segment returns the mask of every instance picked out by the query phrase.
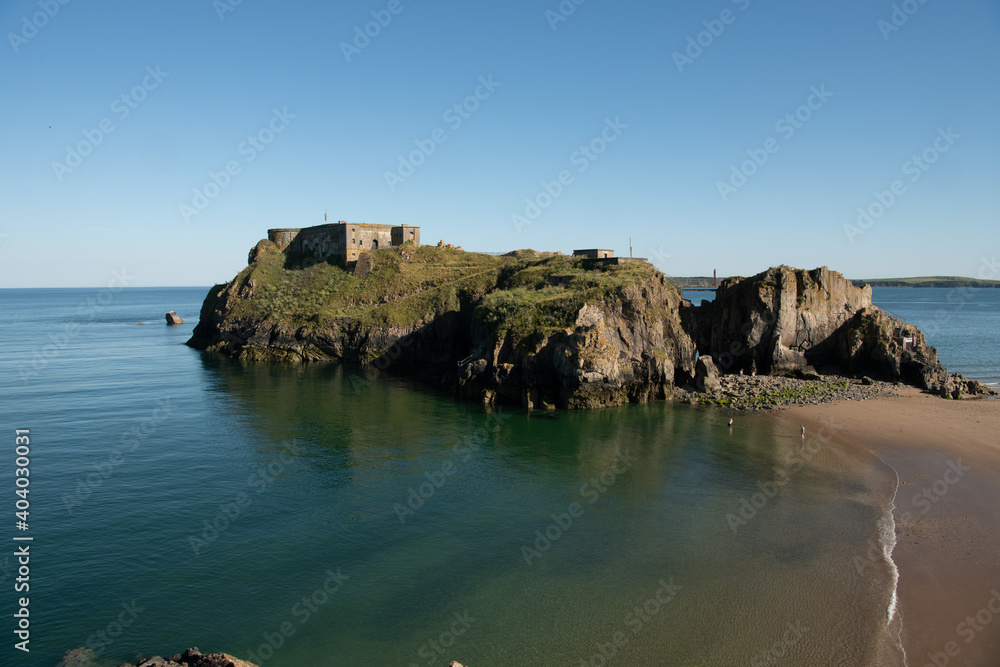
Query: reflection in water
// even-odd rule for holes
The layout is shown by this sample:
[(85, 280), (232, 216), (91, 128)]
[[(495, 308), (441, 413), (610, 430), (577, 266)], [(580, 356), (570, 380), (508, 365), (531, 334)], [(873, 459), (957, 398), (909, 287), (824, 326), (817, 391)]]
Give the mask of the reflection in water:
[[(848, 459), (829, 443), (812, 446), (771, 417), (746, 415), (733, 430), (722, 412), (659, 403), (586, 412), (528, 413), (516, 410), (494, 413), (385, 374), (371, 383), (352, 382), (352, 369), (337, 365), (252, 365), (203, 355), (204, 382), (228, 413), (223, 417), (249, 432), (256, 465), (270, 460), (281, 443), (294, 439), (301, 447), (297, 466), (259, 500), (240, 551), (229, 555), (229, 565), (254, 579), (281, 570), (308, 585), (308, 572), (337, 564), (352, 576), (335, 605), (268, 664), (303, 664), (336, 651), (345, 664), (362, 664), (376, 655), (384, 662), (422, 662), (417, 653), (428, 638), (440, 634), (451, 614), (468, 610), (476, 619), (452, 657), (487, 664), (523, 664), (540, 659), (576, 662), (594, 653), (593, 641), (625, 627), (628, 611), (665, 577), (673, 577), (681, 593), (630, 637), (616, 660), (656, 664), (736, 664), (770, 645), (788, 622), (800, 621), (813, 630), (789, 650), (798, 663), (826, 663), (832, 655), (852, 664), (870, 664), (888, 594), (888, 574), (871, 570), (860, 580), (850, 560), (873, 538), (886, 496), (885, 479), (866, 462)], [(268, 559), (267, 568), (247, 568), (247, 559)]]
[[(609, 664), (744, 665), (779, 641), (791, 623), (807, 628), (781, 660), (786, 664), (873, 664), (873, 645), (884, 620), (892, 574), (877, 559), (867, 560), (894, 483), (879, 466), (826, 444), (802, 466), (795, 465), (803, 443), (797, 429), (768, 416), (740, 415), (730, 431), (727, 413), (657, 403), (581, 413), (493, 412), (385, 373), (370, 381), (350, 368), (334, 365), (243, 364), (184, 347), (206, 290), (123, 290), (96, 321), (86, 323), (30, 383), (21, 381), (16, 365), (36, 353), (38, 341), (63, 332), (88, 294), (76, 290), (2, 291), (9, 336), (0, 354), (7, 421), (29, 424), (40, 444), (32, 504), (45, 572), (31, 592), (41, 628), (36, 657), (50, 665), (115, 620), (126, 602), (147, 610), (100, 657), (112, 664), (135, 660), (137, 651), (167, 654), (191, 645), (249, 656), (288, 622), (295, 630), (262, 666), (404, 664), (445, 664), (453, 658), (472, 665), (578, 664), (598, 654), (619, 631), (627, 638)], [(162, 400), (169, 400), (171, 413), (69, 514), (61, 498), (113, 457), (123, 434), (150, 417)], [(306, 619), (293, 611), (326, 580), (330, 569), (350, 578)], [(430, 648), (466, 610), (474, 620), (444, 653), (429, 662)], [(669, 604), (635, 615), (663, 582), (679, 587)], [(175, 309), (190, 322), (178, 327), (134, 325)], [(600, 477), (626, 456), (633, 462), (606, 484)], [(983, 328), (958, 326), (955, 332), (981, 338)], [(0, 664), (16, 664), (9, 648), (0, 647)], [(760, 487), (787, 478), (770, 496)], [(545, 546), (528, 564), (522, 552)], [(745, 523), (730, 524), (747, 504)], [(978, 312), (979, 296), (961, 314)], [(873, 563), (859, 573), (854, 560)], [(196, 553), (192, 539), (207, 542)]]

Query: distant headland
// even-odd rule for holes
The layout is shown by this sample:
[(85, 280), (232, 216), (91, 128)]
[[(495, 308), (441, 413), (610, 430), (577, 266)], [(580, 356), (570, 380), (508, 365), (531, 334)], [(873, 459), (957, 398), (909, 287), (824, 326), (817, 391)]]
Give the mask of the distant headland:
[(950, 276), (930, 276), (930, 277), (896, 278), (861, 280), (852, 281), (857, 285), (868, 284), (874, 287), (953, 288), (1000, 288), (1000, 280), (991, 280)]

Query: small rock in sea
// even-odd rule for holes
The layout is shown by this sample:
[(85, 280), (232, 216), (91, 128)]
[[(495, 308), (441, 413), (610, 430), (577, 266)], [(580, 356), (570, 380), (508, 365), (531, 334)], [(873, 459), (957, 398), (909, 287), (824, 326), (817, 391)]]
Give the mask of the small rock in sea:
[(93, 650), (83, 647), (79, 647), (66, 652), (56, 667), (85, 667), (96, 664), (97, 656)]
[[(190, 648), (182, 654), (177, 654), (167, 658), (156, 656), (142, 659), (135, 665), (128, 663), (124, 663), (118, 667), (258, 667), (254, 663), (248, 662), (223, 653), (203, 654), (196, 648)], [(57, 667), (92, 667), (99, 664), (97, 657), (92, 651), (81, 647), (67, 652)]]
[(174, 311), (169, 311), (166, 315), (166, 321), (168, 325), (179, 325), (184, 323), (184, 320), (178, 316), (178, 314)]
[(139, 322), (138, 321), (137, 326), (143, 326), (146, 324), (143, 322)]

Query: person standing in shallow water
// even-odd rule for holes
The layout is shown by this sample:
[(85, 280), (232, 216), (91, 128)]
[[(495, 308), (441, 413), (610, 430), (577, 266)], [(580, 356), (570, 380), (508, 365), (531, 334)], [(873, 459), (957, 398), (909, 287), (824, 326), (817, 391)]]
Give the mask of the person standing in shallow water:
[(802, 437), (804, 437), (805, 433), (804, 425), (800, 425), (800, 432)]
[(734, 420), (732, 419), (734, 418), (729, 418), (728, 425), (731, 429), (733, 426)]

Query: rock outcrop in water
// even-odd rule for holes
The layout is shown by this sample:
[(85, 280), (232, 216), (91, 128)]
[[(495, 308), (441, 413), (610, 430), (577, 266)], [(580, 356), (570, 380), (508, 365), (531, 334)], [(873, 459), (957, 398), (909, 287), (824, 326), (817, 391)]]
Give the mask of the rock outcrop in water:
[(213, 287), (203, 305), (201, 318), (188, 345), (221, 352), (241, 359), (302, 360), (332, 359), (419, 374), (422, 378), (454, 386), (457, 394), (491, 404), (504, 403), (535, 407), (592, 408), (671, 397), (676, 382), (693, 378), (695, 349), (680, 320), (681, 293), (646, 262), (617, 265), (530, 251), (502, 257), (463, 252), (455, 248), (409, 247), (383, 249), (365, 254), (363, 276), (323, 263), (300, 267), (269, 241), (263, 241), (251, 252), (249, 265), (233, 282)]
[[(124, 663), (118, 667), (259, 667), (255, 664), (224, 653), (202, 654), (198, 648), (191, 648), (181, 654), (177, 654), (167, 658), (157, 656), (141, 659), (136, 664)], [(80, 647), (67, 652), (59, 663), (58, 667), (97, 667), (106, 663), (100, 661), (94, 651)]]
[(916, 327), (906, 324), (872, 305), (870, 286), (855, 286), (840, 274), (824, 267), (809, 271), (782, 266), (770, 269), (750, 278), (733, 278), (722, 281), (714, 301), (686, 309), (684, 320), (701, 353), (710, 355), (724, 373), (812, 376), (816, 369), (911, 384), (932, 392), (957, 398), (961, 393), (988, 393), (982, 385), (948, 373), (938, 360), (936, 349), (927, 344), (924, 336)]
[[(672, 397), (675, 387), (696, 384), (699, 391), (710, 393), (719, 386), (719, 374), (791, 375), (818, 378), (815, 369), (910, 383), (946, 395), (976, 391), (974, 383), (949, 376), (920, 332), (871, 305), (871, 287), (857, 287), (826, 267), (810, 271), (778, 266), (751, 278), (724, 280), (715, 300), (694, 308), (651, 264), (633, 262), (621, 265), (526, 250), (499, 258), (452, 248), (403, 246), (365, 253), (354, 272), (326, 263), (286, 255), (271, 241), (261, 241), (250, 253), (248, 267), (231, 282), (211, 288), (189, 345), (246, 360), (312, 361), (328, 359), (418, 375), (424, 380), (453, 387), (458, 395), (491, 404), (518, 404), (530, 408), (593, 408)], [(697, 351), (708, 357), (696, 366)]]
[[(196, 648), (191, 648), (183, 653), (166, 658), (156, 656), (139, 661), (135, 667), (259, 667), (255, 664), (245, 661), (225, 653), (203, 654)], [(133, 667), (132, 665), (126, 663), (118, 667)]]

